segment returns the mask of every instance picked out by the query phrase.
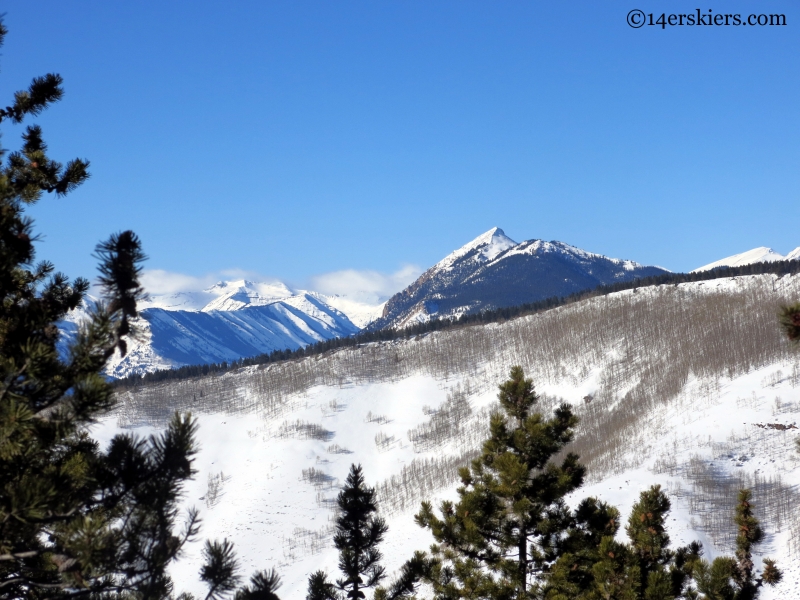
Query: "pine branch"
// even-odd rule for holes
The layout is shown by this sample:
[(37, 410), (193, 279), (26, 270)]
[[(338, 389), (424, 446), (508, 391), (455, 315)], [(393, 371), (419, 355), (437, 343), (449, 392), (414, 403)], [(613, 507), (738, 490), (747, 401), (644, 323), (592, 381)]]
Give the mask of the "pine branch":
[(203, 552), (204, 564), (200, 570), (200, 579), (208, 584), (209, 590), (205, 600), (219, 600), (235, 590), (240, 578), (238, 574), (239, 567), (232, 544), (225, 538), (222, 542), (206, 542)]
[(15, 100), (13, 105), (0, 110), (0, 123), (5, 119), (10, 119), (15, 123), (20, 123), (26, 115), (37, 116), (51, 104), (59, 101), (63, 97), (62, 78), (59, 74), (50, 74), (34, 78), (29, 86), (28, 90), (15, 92), (14, 96)]

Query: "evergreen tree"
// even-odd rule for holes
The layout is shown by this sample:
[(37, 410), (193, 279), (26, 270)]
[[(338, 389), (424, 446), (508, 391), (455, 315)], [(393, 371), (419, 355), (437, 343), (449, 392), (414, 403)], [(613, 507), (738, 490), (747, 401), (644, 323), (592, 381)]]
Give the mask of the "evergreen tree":
[(641, 494), (629, 517), (626, 532), (630, 541), (626, 544), (615, 540), (619, 527), (619, 514), (617, 510), (591, 498), (584, 500), (575, 511), (575, 519), (565, 544), (565, 550), (546, 577), (545, 596), (546, 600), (593, 600), (608, 599), (631, 600), (673, 600), (691, 594), (689, 586), (693, 568), (700, 556), (701, 548), (698, 543), (673, 551), (669, 550), (669, 538), (665, 530), (666, 517), (670, 508), (670, 502), (659, 486), (653, 486)]
[(337, 497), (338, 512), (334, 544), (339, 552), (339, 568), (343, 575), (334, 585), (329, 582), (324, 572), (316, 572), (309, 578), (308, 600), (323, 600), (344, 599), (356, 600), (366, 597), (363, 590), (376, 587), (385, 576), (385, 569), (380, 564), (382, 556), (378, 547), (388, 529), (384, 520), (376, 515), (375, 489), (366, 486), (361, 466), (352, 465), (344, 487)]
[(757, 519), (753, 514), (750, 490), (740, 490), (734, 521), (738, 528), (735, 557), (718, 557), (711, 563), (701, 560), (697, 570), (698, 589), (703, 595), (701, 600), (753, 600), (758, 597), (762, 585), (776, 585), (782, 578), (782, 574), (772, 559), (764, 559), (764, 567), (760, 576), (756, 576), (752, 555), (753, 547), (763, 539), (763, 532)]
[(440, 518), (426, 501), (416, 519), (421, 526), (430, 529), (436, 541), (429, 556), (419, 554), (405, 565), (406, 595), (412, 595), (417, 578), (431, 585), (436, 600), (474, 599), (615, 600), (755, 600), (762, 585), (775, 585), (782, 577), (774, 562), (766, 558), (761, 576), (755, 577), (751, 549), (763, 536), (752, 510), (749, 490), (741, 491), (735, 521), (739, 529), (736, 557), (720, 557), (710, 564), (702, 559), (702, 546), (696, 542), (672, 551), (665, 524), (672, 504), (659, 485), (642, 492), (626, 523), (627, 543), (615, 540), (620, 526), (620, 511), (594, 498), (584, 499), (573, 512), (567, 508), (562, 497), (579, 486), (585, 471), (569, 453), (558, 467), (550, 459), (570, 441), (575, 420), (568, 406), (560, 406), (551, 420), (531, 411), (536, 399), (531, 380), (525, 380), (521, 367), (513, 367), (510, 380), (500, 386), (499, 398), (504, 413), (492, 415), (490, 438), (484, 443), (482, 455), (460, 472), (459, 502), (442, 502)]
[[(34, 266), (34, 236), (32, 221), (24, 215), (25, 207), (38, 201), (45, 192), (63, 196), (88, 179), (88, 161), (77, 159), (63, 165), (49, 158), (40, 127), (32, 124), (24, 130), (22, 149), (0, 162), (0, 597), (33, 599), (81, 597), (147, 600), (171, 597), (173, 586), (166, 567), (198, 531), (197, 512), (189, 511), (183, 530), (178, 530), (178, 505), (184, 482), (193, 475), (196, 423), (188, 416), (175, 416), (164, 433), (143, 440), (131, 435), (117, 435), (104, 453), (88, 435), (87, 426), (114, 405), (113, 391), (101, 370), (115, 351), (124, 355), (138, 301), (143, 291), (138, 279), (144, 257), (139, 239), (130, 230), (114, 235), (97, 247), (103, 296), (62, 358), (57, 348), (59, 321), (80, 304), (90, 284), (84, 279), (70, 280), (45, 261)], [(0, 109), (0, 120), (21, 123), (26, 117), (35, 116), (63, 96), (61, 76), (50, 74), (34, 79), (28, 89), (15, 93), (13, 105)], [(228, 551), (225, 565), (211, 555), (203, 573), (219, 594), (232, 591), (232, 574), (224, 568), (234, 556)], [(263, 574), (240, 591), (243, 599), (271, 597), (253, 593), (271, 591), (278, 585), (274, 574)], [(0, 22), (0, 45), (8, 32)]]
[[(542, 595), (547, 600), (572, 600), (578, 598), (589, 598), (596, 591), (599, 597), (626, 599), (630, 597), (631, 586), (625, 576), (625, 562), (628, 557), (625, 546), (614, 539), (619, 529), (620, 515), (617, 509), (592, 497), (582, 501), (574, 512), (572, 521), (560, 546), (561, 553), (546, 576)], [(602, 588), (595, 590), (595, 581), (604, 581)]]
[[(606, 509), (594, 499), (586, 499), (577, 512), (575, 526), (580, 533), (571, 532), (568, 538), (578, 540), (568, 551), (561, 555), (546, 578), (544, 597), (548, 600), (664, 600), (694, 599), (701, 600), (755, 600), (762, 584), (775, 585), (782, 577), (773, 561), (766, 559), (763, 573), (757, 578), (753, 573), (752, 546), (761, 540), (763, 534), (753, 514), (748, 489), (740, 492), (735, 522), (739, 528), (736, 557), (719, 557), (710, 564), (702, 558), (702, 547), (697, 541), (673, 551), (669, 549), (669, 538), (665, 530), (666, 519), (670, 509), (670, 502), (659, 486), (653, 486), (641, 494), (630, 515), (626, 529), (629, 543), (614, 540), (618, 528), (615, 509)], [(597, 534), (602, 530), (604, 534), (598, 539)], [(582, 512), (590, 518), (578, 516)]]
[(670, 567), (674, 567), (675, 553), (669, 550), (670, 539), (666, 532), (665, 523), (671, 504), (665, 493), (656, 485), (641, 493), (639, 501), (635, 504), (628, 520), (626, 531), (629, 541), (632, 566), (631, 571), (638, 580), (633, 582), (641, 597), (654, 600), (664, 600), (680, 597), (689, 574), (679, 571), (670, 573)]
[(547, 418), (533, 410), (537, 400), (531, 379), (525, 379), (522, 367), (513, 367), (509, 380), (500, 386), (499, 399), (502, 411), (491, 416), (489, 439), (484, 443), (481, 456), (459, 472), (462, 482), (457, 503), (443, 502), (440, 507), (441, 517), (435, 514), (430, 503), (424, 502), (416, 520), (419, 525), (430, 530), (436, 541), (423, 578), (431, 585), (437, 598), (472, 598), (513, 599), (534, 598), (539, 592), (537, 582), (559, 554), (561, 538), (571, 522), (570, 512), (562, 498), (581, 485), (585, 471), (574, 454), (567, 454), (559, 466), (550, 460), (571, 441), (577, 420), (566, 403), (557, 408), (553, 417)]
[[(782, 307), (779, 316), (781, 325), (787, 337), (793, 344), (796, 348), (800, 348), (800, 303), (796, 303), (792, 305)], [(797, 438), (795, 443), (798, 452), (800, 452), (800, 438)]]
[(782, 306), (780, 314), (780, 322), (789, 340), (797, 344), (800, 344), (800, 303), (788, 306)]

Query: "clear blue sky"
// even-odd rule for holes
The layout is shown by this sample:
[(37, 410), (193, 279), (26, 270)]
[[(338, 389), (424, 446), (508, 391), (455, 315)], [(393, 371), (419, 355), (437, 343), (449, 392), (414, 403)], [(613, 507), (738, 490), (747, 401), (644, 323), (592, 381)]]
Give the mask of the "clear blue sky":
[[(3, 2), (9, 34), (0, 61), (3, 104), (35, 75), (56, 71), (65, 77), (66, 98), (38, 119), (54, 158), (86, 157), (91, 161), (92, 180), (63, 200), (47, 197), (31, 211), (44, 238), (39, 253), (70, 275), (94, 276), (93, 246), (111, 232), (131, 228), (142, 236), (151, 268), (197, 276), (234, 268), (300, 283), (317, 274), (344, 269), (392, 272), (409, 263), (425, 267), (494, 225), (515, 239), (555, 239), (604, 254), (683, 271), (764, 244), (784, 254), (800, 244), (800, 7), (797, 2), (688, 2), (647, 0), (564, 2), (375, 1), (36, 1)], [(785, 13), (786, 27), (628, 27), (625, 16), (632, 7), (651, 12), (693, 13), (697, 7), (717, 13)], [(21, 127), (3, 124), (3, 146), (17, 148)]]

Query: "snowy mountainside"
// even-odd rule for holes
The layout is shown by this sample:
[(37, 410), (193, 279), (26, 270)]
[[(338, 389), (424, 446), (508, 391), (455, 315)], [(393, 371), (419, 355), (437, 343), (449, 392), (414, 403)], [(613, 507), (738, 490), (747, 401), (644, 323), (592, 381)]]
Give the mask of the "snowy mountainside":
[(202, 291), (187, 291), (165, 294), (153, 294), (139, 304), (140, 310), (151, 308), (161, 308), (165, 310), (178, 310), (210, 312), (215, 311), (230, 311), (252, 306), (263, 306), (274, 302), (309, 293), (344, 314), (352, 323), (361, 328), (380, 316), (384, 304), (377, 295), (369, 292), (346, 295), (336, 294), (324, 294), (312, 291), (293, 289), (281, 281), (255, 282), (243, 279), (231, 281), (221, 281)]
[(500, 229), (495, 227), (453, 252), (429, 269), (407, 288), (390, 298), (384, 308), (382, 316), (367, 327), (374, 330), (389, 327), (401, 328), (436, 317), (453, 317), (482, 310), (519, 305), (552, 297), (564, 296), (606, 284), (666, 273), (665, 269), (640, 265), (632, 261), (615, 259), (584, 251), (564, 243), (533, 240), (517, 243), (512, 240)]
[[(115, 353), (105, 370), (108, 375), (119, 378), (129, 375), (182, 366), (231, 361), (277, 350), (295, 349), (331, 338), (348, 336), (360, 331), (343, 312), (331, 305), (325, 296), (314, 292), (294, 292), (281, 283), (257, 283), (241, 280), (230, 282), (221, 282), (202, 292), (182, 293), (152, 297), (143, 303), (139, 318), (134, 321), (138, 334), (128, 345), (128, 354), (123, 358)], [(96, 299), (88, 298), (82, 307), (72, 312), (60, 325), (62, 349), (74, 338), (80, 322)]]
[(218, 304), (229, 309), (190, 311), (179, 311), (151, 308), (141, 311), (137, 324), (142, 331), (138, 339), (129, 344), (128, 354), (123, 358), (115, 353), (106, 372), (115, 377), (122, 377), (132, 374), (185, 365), (193, 365), (234, 360), (277, 350), (294, 349), (327, 339), (352, 335), (359, 330), (343, 313), (330, 306), (317, 294), (307, 292), (268, 302), (245, 304), (246, 297), (238, 296), (226, 297)]
[(203, 312), (224, 311), (232, 311), (251, 306), (264, 306), (282, 300), (296, 296), (286, 285), (280, 282), (272, 283), (254, 283), (246, 280), (230, 282), (220, 282), (213, 286), (207, 291), (218, 296), (201, 309)]
[(778, 253), (772, 249), (767, 247), (758, 247), (742, 253), (730, 256), (697, 268), (690, 272), (699, 272), (709, 270), (720, 267), (735, 267), (764, 262), (773, 262), (787, 260), (796, 260), (800, 259), (800, 247), (796, 248), (785, 256)]
[[(236, 544), (245, 572), (275, 566), (283, 576), (282, 599), (304, 598), (307, 575), (321, 567), (335, 575), (337, 556), (331, 540), (332, 504), (351, 463), (362, 463), (369, 482), (378, 488), (380, 507), (391, 528), (382, 549), (391, 572), (416, 550), (428, 548), (431, 538), (412, 521), (421, 499), (455, 498), (456, 465), (464, 464), (481, 445), (497, 390), (513, 364), (520, 364), (538, 386), (541, 410), (548, 412), (563, 399), (574, 405), (582, 421), (573, 448), (589, 468), (588, 482), (571, 500), (593, 495), (619, 506), (625, 519), (639, 492), (657, 482), (667, 489), (673, 504), (668, 530), (675, 546), (699, 538), (708, 557), (732, 552), (734, 531), (732, 517), (737, 487), (750, 486), (767, 536), (760, 552), (777, 560), (785, 575), (783, 583), (763, 593), (765, 600), (798, 597), (800, 577), (800, 456), (793, 450), (800, 413), (800, 352), (790, 348), (775, 323), (777, 306), (800, 298), (800, 276), (759, 275), (641, 288), (590, 299), (506, 322), (441, 331), (407, 340), (364, 345), (304, 359), (241, 369), (218, 376), (179, 380), (120, 390), (118, 409), (94, 429), (101, 442), (122, 429), (143, 434), (162, 427), (176, 409), (199, 415), (201, 450), (197, 458), (198, 477), (187, 488), (186, 505), (201, 507), (204, 538), (228, 538)], [(177, 582), (195, 592), (202, 543), (193, 543), (173, 570)]]

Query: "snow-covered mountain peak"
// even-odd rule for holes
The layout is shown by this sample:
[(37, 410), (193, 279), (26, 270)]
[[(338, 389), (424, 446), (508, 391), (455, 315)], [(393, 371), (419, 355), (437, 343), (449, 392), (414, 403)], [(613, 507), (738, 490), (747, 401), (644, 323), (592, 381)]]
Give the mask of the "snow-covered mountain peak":
[(793, 250), (786, 255), (785, 259), (788, 260), (800, 260), (800, 246), (799, 246)]
[(772, 249), (767, 247), (758, 247), (748, 251), (730, 256), (695, 269), (691, 272), (697, 272), (714, 269), (720, 267), (734, 267), (741, 266), (763, 262), (772, 262), (792, 259), (793, 254), (800, 256), (800, 248), (793, 251), (790, 255), (785, 257)]
[(218, 296), (203, 307), (202, 312), (238, 310), (247, 306), (261, 306), (271, 304), (277, 301), (291, 297), (295, 295), (286, 285), (280, 282), (268, 282), (256, 283), (246, 280), (219, 282), (205, 291)]
[(380, 317), (366, 327), (373, 330), (385, 327), (404, 328), (414, 323), (427, 321), (435, 316), (442, 318), (456, 318), (464, 314), (534, 302), (551, 297), (560, 297), (606, 284), (665, 273), (665, 269), (644, 266), (630, 260), (612, 259), (561, 242), (536, 239), (515, 243), (498, 228), (493, 228), (450, 254), (428, 270), (406, 289), (389, 299)]
[(450, 268), (460, 259), (466, 256), (476, 250), (479, 250), (475, 257), (477, 261), (484, 262), (492, 260), (505, 251), (517, 245), (518, 244), (506, 235), (501, 228), (494, 227), (448, 255), (433, 267), (436, 270), (445, 270)]

